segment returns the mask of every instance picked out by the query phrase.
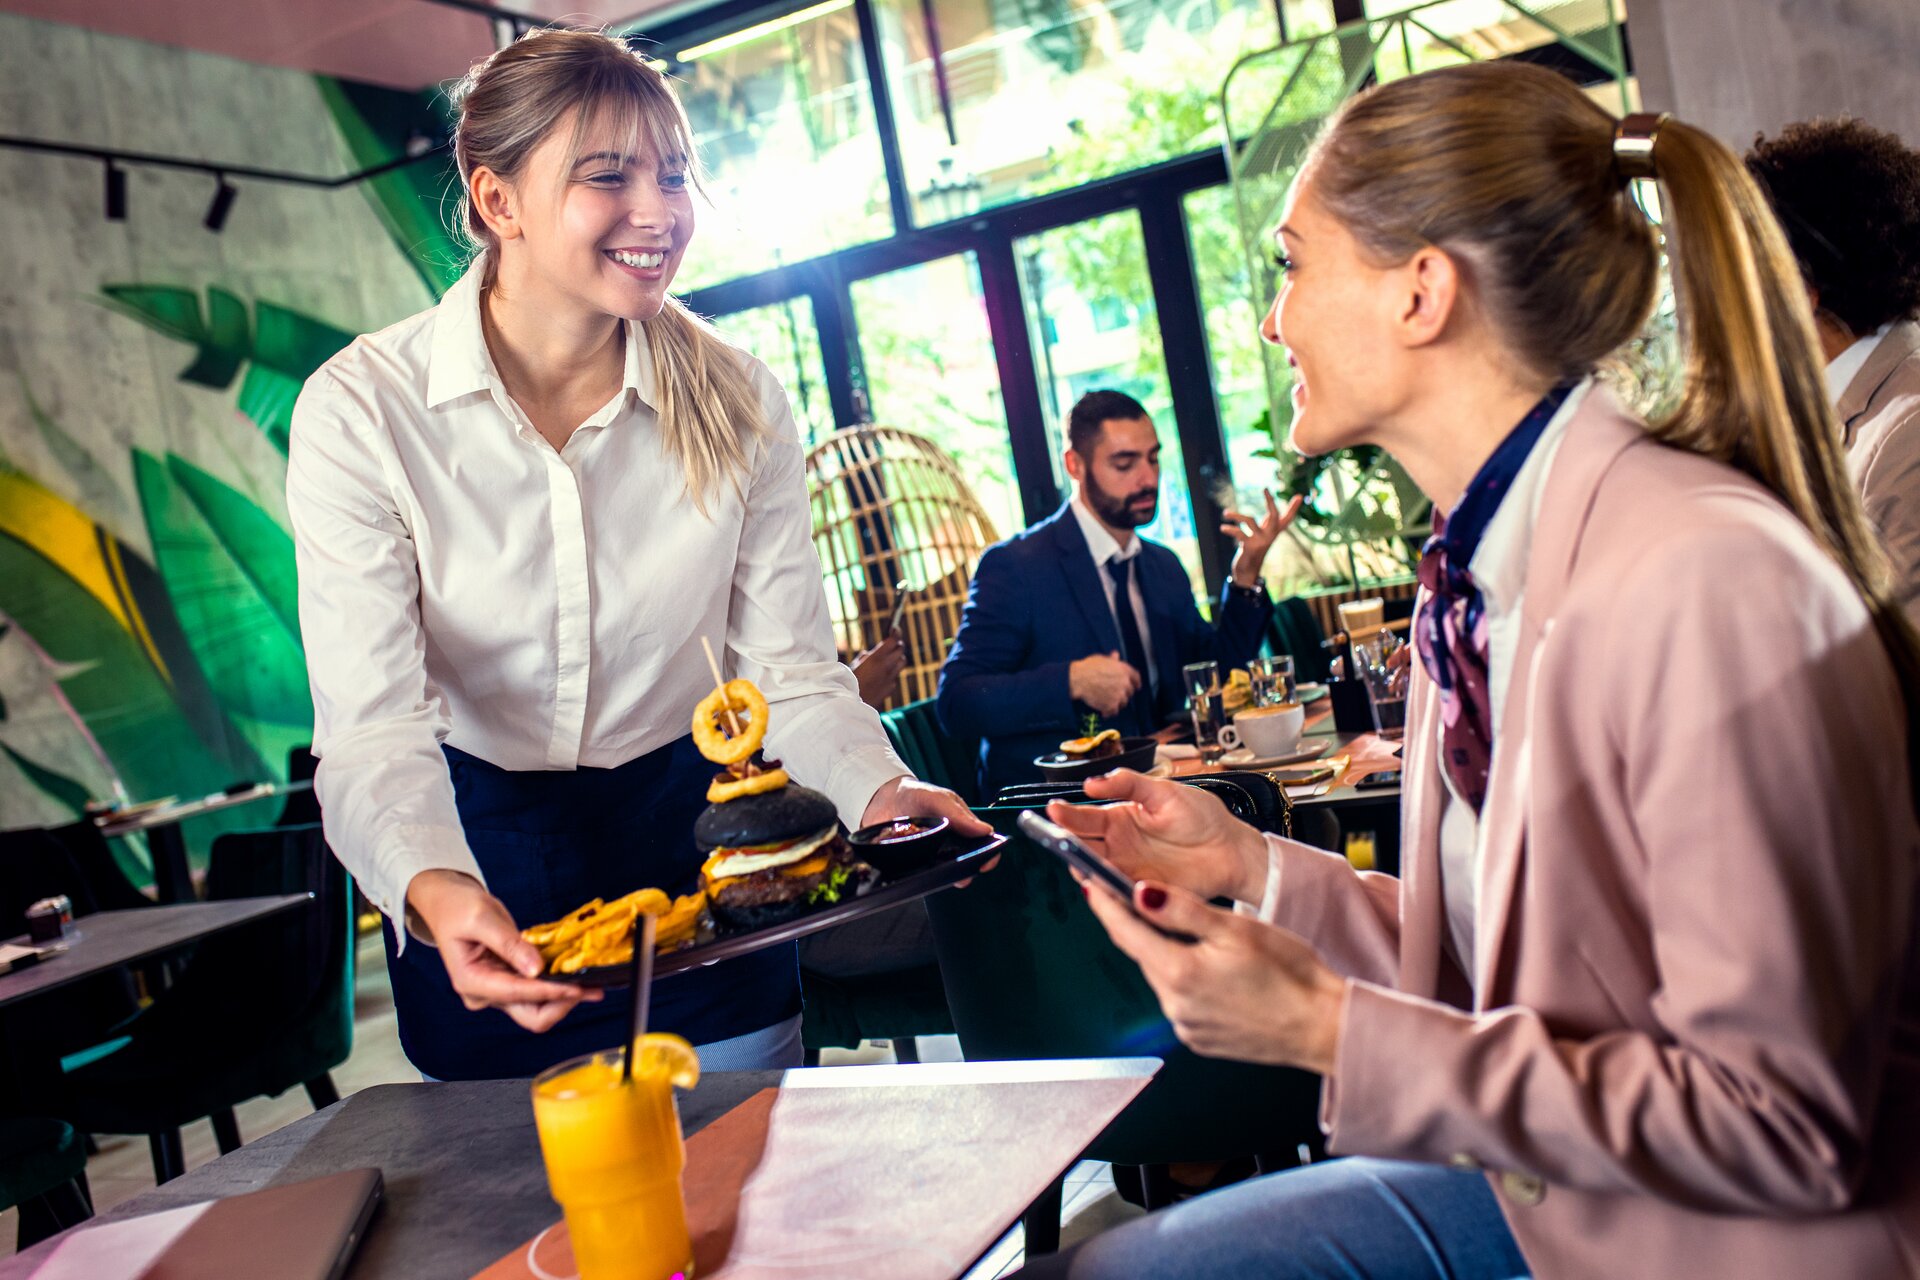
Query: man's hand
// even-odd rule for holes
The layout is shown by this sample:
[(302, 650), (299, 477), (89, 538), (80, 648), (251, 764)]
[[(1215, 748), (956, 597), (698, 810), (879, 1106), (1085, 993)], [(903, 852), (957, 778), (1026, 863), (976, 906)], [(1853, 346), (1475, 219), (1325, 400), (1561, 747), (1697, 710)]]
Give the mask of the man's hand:
[(899, 677), (905, 665), (906, 659), (903, 643), (897, 633), (890, 633), (881, 643), (855, 657), (850, 666), (856, 679), (861, 700), (877, 710), (895, 693)]
[(1089, 800), (1123, 802), (1096, 806), (1050, 801), (1047, 815), (1102, 853), (1130, 878), (1180, 886), (1205, 899), (1223, 896), (1257, 903), (1265, 889), (1268, 861), (1266, 843), (1256, 830), (1234, 818), (1218, 798), (1204, 790), (1122, 769), (1083, 782)]
[(1230, 572), (1234, 585), (1250, 589), (1258, 586), (1264, 561), (1275, 540), (1295, 519), (1303, 503), (1303, 496), (1295, 496), (1283, 511), (1278, 508), (1272, 490), (1264, 490), (1266, 514), (1257, 520), (1251, 515), (1232, 510), (1224, 511), (1221, 529), (1239, 544)]
[(1090, 707), (1102, 716), (1114, 716), (1129, 702), (1141, 684), (1142, 675), (1120, 657), (1117, 651), (1103, 655), (1092, 655), (1073, 662), (1069, 667), (1070, 694), (1073, 699)]
[(599, 1001), (604, 993), (537, 979), (544, 965), (537, 949), (524, 940), (507, 908), (473, 877), (454, 871), (436, 869), (417, 873), (408, 884), (405, 902), (423, 923), (439, 953), (453, 987), (469, 1010), (497, 1007), (528, 1031), (545, 1032), (582, 1001)]
[(974, 816), (960, 797), (951, 791), (903, 775), (884, 784), (871, 798), (862, 816), (861, 825), (866, 826), (904, 816), (928, 816), (949, 818), (953, 831), (968, 835), (984, 835), (992, 831), (989, 824)]

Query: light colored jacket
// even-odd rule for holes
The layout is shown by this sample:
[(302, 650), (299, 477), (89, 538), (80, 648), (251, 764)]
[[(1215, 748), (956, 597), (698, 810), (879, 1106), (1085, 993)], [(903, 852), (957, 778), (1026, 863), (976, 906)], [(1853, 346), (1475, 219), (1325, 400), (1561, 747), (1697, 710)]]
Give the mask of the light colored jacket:
[(1920, 627), (1920, 323), (1905, 321), (1893, 324), (1846, 387), (1835, 406), (1843, 427), (1849, 470), (1892, 562), (1896, 596), (1916, 625)]
[(1910, 948), (1920, 844), (1910, 797), (1902, 704), (1886, 653), (1843, 575), (1778, 501), (1731, 468), (1656, 444), (1603, 392), (1580, 408), (1548, 478), (1531, 550), (1521, 630), (1486, 802), (1472, 983), (1448, 959), (1439, 845), (1438, 696), (1416, 662), (1408, 732), (1402, 879), (1353, 873), (1341, 858), (1276, 840), (1277, 922), (1302, 935), (1353, 982), (1322, 1114), (1334, 1151), (1483, 1167), (1538, 1277), (1920, 1277), (1920, 951)]

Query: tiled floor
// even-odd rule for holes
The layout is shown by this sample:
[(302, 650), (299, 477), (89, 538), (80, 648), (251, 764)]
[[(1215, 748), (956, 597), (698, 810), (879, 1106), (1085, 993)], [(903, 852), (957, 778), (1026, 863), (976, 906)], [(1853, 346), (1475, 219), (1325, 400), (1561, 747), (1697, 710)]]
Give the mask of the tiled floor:
[[(417, 1081), (420, 1077), (401, 1052), (380, 940), (377, 934), (362, 939), (356, 990), (355, 1044), (351, 1057), (331, 1074), (342, 1097), (376, 1084)], [(1119, 1199), (1105, 1165), (1087, 1160), (1070, 1172), (1063, 1204), (1063, 1243), (1070, 1243), (1141, 1212)], [(97, 1210), (105, 1210), (154, 1186), (148, 1143), (143, 1137), (103, 1136), (88, 1166), (88, 1177)], [(297, 1089), (272, 1099), (256, 1099), (235, 1109), (243, 1140), (255, 1139), (312, 1112), (303, 1091)], [(1017, 1225), (964, 1279), (993, 1280), (1017, 1271), (1023, 1256), (1021, 1230)], [(218, 1149), (209, 1124), (203, 1121), (182, 1132), (186, 1167), (194, 1168), (217, 1157)], [(869, 1042), (856, 1051), (825, 1050), (823, 1066), (894, 1061), (891, 1046), (884, 1042)], [(917, 1044), (923, 1061), (960, 1061), (957, 1037), (922, 1037)], [(17, 1234), (17, 1212), (0, 1212), (0, 1257), (13, 1252)]]

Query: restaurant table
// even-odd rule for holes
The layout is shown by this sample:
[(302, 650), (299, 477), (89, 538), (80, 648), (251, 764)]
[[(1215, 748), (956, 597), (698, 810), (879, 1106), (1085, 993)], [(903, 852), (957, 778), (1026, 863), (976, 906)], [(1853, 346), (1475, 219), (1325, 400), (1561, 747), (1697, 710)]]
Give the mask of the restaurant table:
[[(1342, 761), (1339, 773), (1323, 788), (1289, 788), (1289, 797), (1296, 806), (1340, 806), (1386, 802), (1397, 805), (1400, 792), (1399, 784), (1358, 791), (1353, 784), (1373, 772), (1401, 767), (1395, 753), (1401, 746), (1400, 741), (1387, 741), (1374, 732), (1348, 733), (1336, 730), (1326, 698), (1309, 705), (1301, 740), (1303, 746), (1332, 738), (1331, 748), (1320, 760), (1303, 761), (1285, 768), (1304, 768), (1325, 760)], [(1196, 759), (1171, 761), (1170, 773), (1177, 778), (1221, 771), (1231, 766), (1209, 766)]]
[[(386, 1196), (347, 1272), (348, 1280), (467, 1280), (542, 1234), (560, 1215), (548, 1192), (526, 1080), (376, 1085), (105, 1212), (100, 1221), (112, 1221), (361, 1167), (381, 1169)], [(841, 1094), (852, 1108), (889, 1086), (928, 1089), (928, 1103), (1006, 1091), (1009, 1107), (974, 1106), (962, 1135), (944, 1133), (937, 1105), (927, 1107), (926, 1144), (952, 1137), (953, 1156), (1057, 1178), (1152, 1076), (1159, 1059), (1093, 1059), (1052, 1062), (994, 1062), (709, 1073), (678, 1101), (683, 1131), (691, 1137), (765, 1089), (808, 1090), (817, 1109)], [(900, 1176), (888, 1190), (913, 1201), (917, 1213), (888, 1226), (904, 1241), (935, 1235), (945, 1220), (993, 1215), (972, 1225), (987, 1245), (949, 1271), (960, 1275), (1013, 1224), (1020, 1210), (984, 1209), (973, 1197), (944, 1194), (940, 1180)], [(817, 1188), (834, 1191), (847, 1152), (830, 1150), (830, 1139), (782, 1157), (790, 1169), (796, 1156), (820, 1171)], [(0, 1263), (0, 1280), (24, 1280), (59, 1243), (58, 1236)], [(1043, 1124), (1033, 1124), (1032, 1093), (1023, 1094), (1023, 1112), (1012, 1090), (1037, 1084), (1061, 1086)], [(849, 1266), (843, 1258), (832, 1264), (840, 1277), (904, 1274)], [(743, 1214), (737, 1233), (746, 1238), (756, 1227)], [(755, 1212), (776, 1215), (779, 1207), (760, 1199)], [(755, 1262), (755, 1274), (778, 1274)]]
[[(292, 894), (157, 906), (139, 909), (100, 912), (78, 918), (70, 928), (68, 948), (25, 967), (0, 975), (0, 1007), (38, 996), (87, 977), (181, 947), (225, 930), (289, 910), (311, 900), (311, 893)], [(24, 934), (6, 941), (27, 944)]]
[(147, 834), (158, 900), (163, 903), (187, 902), (195, 900), (184, 839), (179, 827), (180, 822), (246, 804), (312, 789), (310, 779), (286, 784), (267, 782), (254, 784), (241, 790), (217, 792), (197, 799), (172, 802), (122, 818), (111, 812), (95, 816), (95, 824), (104, 836), (111, 838), (142, 832)]

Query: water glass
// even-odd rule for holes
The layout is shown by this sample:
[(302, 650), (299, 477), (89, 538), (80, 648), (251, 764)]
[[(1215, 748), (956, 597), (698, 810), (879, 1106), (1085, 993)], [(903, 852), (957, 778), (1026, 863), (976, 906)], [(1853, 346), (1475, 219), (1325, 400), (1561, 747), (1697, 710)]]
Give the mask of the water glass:
[(1181, 668), (1194, 730), (1196, 747), (1203, 762), (1211, 764), (1217, 761), (1225, 750), (1218, 737), (1224, 720), (1224, 694), (1219, 682), (1218, 664), (1211, 661), (1189, 664)]
[(1406, 665), (1389, 665), (1388, 658), (1401, 647), (1391, 634), (1383, 633), (1353, 648), (1368, 693), (1375, 729), (1383, 739), (1398, 739), (1404, 736), (1409, 671)]
[(1252, 706), (1257, 707), (1273, 706), (1297, 701), (1293, 658), (1288, 655), (1276, 655), (1268, 658), (1255, 658), (1249, 661), (1248, 668), (1252, 690)]

